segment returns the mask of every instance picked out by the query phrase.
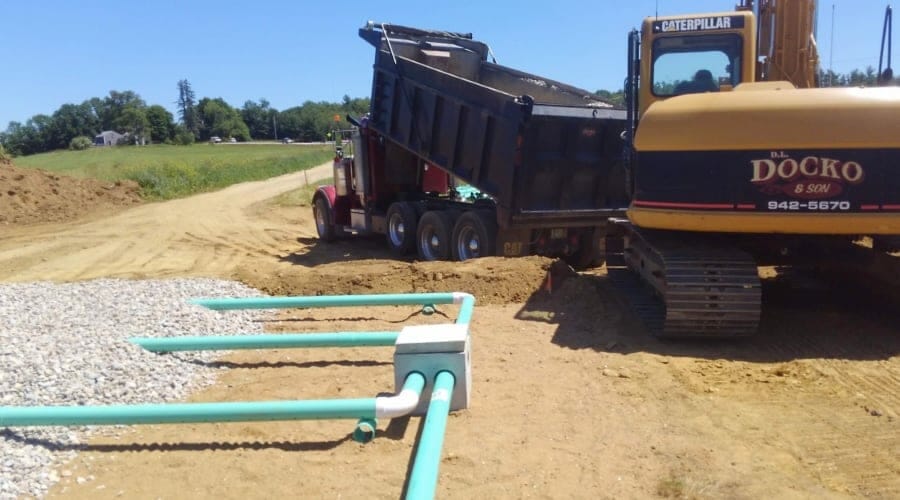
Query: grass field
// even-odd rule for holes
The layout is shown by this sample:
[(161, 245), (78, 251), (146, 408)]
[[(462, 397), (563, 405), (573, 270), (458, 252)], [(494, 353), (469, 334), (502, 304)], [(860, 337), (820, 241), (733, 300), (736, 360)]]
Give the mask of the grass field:
[(310, 207), (313, 195), (318, 187), (325, 185), (332, 184), (333, 180), (329, 178), (315, 182), (303, 187), (281, 194), (273, 199), (272, 203), (278, 206), (287, 207)]
[(129, 179), (138, 182), (146, 199), (171, 199), (220, 188), (237, 183), (268, 178), (309, 168), (329, 161), (334, 155), (330, 145), (309, 145), (255, 144), (222, 145), (196, 144), (191, 146), (174, 146), (158, 145), (139, 147), (94, 148), (84, 151), (60, 151), (16, 158), (15, 163), (19, 167), (36, 168), (76, 177), (87, 177), (109, 180)]

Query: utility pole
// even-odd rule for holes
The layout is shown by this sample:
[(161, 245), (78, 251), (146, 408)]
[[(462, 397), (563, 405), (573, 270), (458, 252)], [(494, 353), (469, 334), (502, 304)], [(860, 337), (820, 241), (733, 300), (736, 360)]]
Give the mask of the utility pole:
[(274, 112), (272, 116), (274, 133), (274, 138), (277, 142), (278, 139), (277, 134), (277, 128), (276, 115)]
[(834, 37), (835, 15), (835, 5), (833, 2), (832, 7), (831, 32), (830, 38), (829, 61), (829, 82), (828, 86), (831, 87), (833, 86), (833, 80), (834, 76), (833, 69), (833, 57)]

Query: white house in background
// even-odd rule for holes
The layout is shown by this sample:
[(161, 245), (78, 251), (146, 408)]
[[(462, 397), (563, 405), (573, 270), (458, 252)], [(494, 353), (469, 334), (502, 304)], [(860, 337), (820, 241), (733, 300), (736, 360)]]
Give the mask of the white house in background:
[(95, 136), (94, 141), (94, 146), (113, 146), (125, 141), (126, 136), (115, 131), (109, 130), (110, 131), (105, 131)]

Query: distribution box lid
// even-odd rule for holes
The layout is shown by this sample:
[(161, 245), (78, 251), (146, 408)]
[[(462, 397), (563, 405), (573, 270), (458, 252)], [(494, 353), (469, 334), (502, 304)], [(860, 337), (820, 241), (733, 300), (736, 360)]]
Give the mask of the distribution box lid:
[(461, 352), (465, 350), (468, 337), (468, 325), (460, 324), (437, 324), (435, 325), (416, 325), (404, 327), (398, 336), (395, 345), (395, 354), (403, 354), (442, 353)]

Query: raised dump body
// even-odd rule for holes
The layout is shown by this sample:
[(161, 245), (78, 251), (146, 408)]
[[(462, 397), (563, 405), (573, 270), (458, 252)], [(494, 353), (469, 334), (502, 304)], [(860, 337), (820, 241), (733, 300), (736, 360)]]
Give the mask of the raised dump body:
[[(489, 62), (489, 47), (465, 34), (429, 31), (392, 25), (370, 25), (360, 30), (360, 36), (376, 47), (369, 127), (423, 161), (440, 168), (494, 198), (499, 226), (539, 227), (604, 224), (607, 216), (622, 215), (628, 203), (620, 135), (624, 128), (625, 113), (584, 90)], [(386, 148), (386, 164), (405, 163), (403, 157), (392, 161), (390, 148)]]

